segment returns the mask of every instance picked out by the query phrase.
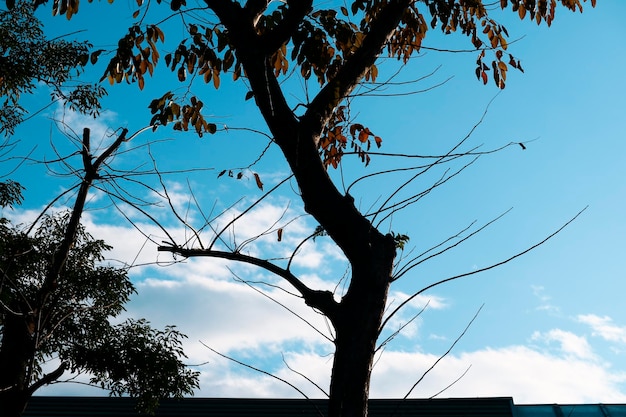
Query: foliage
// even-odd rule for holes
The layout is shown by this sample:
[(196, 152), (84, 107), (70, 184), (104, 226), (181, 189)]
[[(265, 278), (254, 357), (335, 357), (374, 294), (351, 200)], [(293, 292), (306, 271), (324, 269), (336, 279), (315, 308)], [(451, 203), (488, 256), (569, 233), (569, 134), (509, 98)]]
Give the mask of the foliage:
[(22, 193), (23, 187), (17, 182), (10, 180), (0, 182), (0, 207), (12, 207), (21, 204), (22, 200)]
[[(331, 85), (367, 55), (372, 53), (366, 39), (378, 36), (378, 27), (391, 17), (399, 19), (380, 44), (388, 56), (406, 63), (420, 52), (424, 38), (430, 30), (439, 29), (445, 34), (459, 33), (469, 38), (477, 53), (475, 73), (478, 80), (485, 84), (491, 79), (500, 88), (505, 88), (509, 68), (523, 71), (521, 61), (508, 52), (508, 30), (489, 15), (489, 5), (477, 0), (390, 1), (352, 0), (349, 8), (332, 4), (324, 8), (314, 8), (312, 1), (283, 2), (272, 8), (267, 1), (226, 2), (227, 5), (213, 6), (214, 1), (204, 0), (215, 15), (198, 23), (190, 22), (185, 25), (186, 34), (175, 49), (164, 56), (166, 67), (176, 74), (178, 81), (185, 82), (195, 75), (219, 89), (222, 74), (230, 74), (233, 80), (247, 80), (238, 43), (228, 20), (251, 19), (254, 27), (254, 47), (268, 58), (271, 71), (278, 79), (292, 76), (294, 70), (305, 81), (313, 79), (322, 87)], [(111, 83), (136, 82), (141, 90), (145, 87), (145, 74), (152, 75), (160, 59), (158, 44), (165, 42), (165, 34), (155, 23), (142, 26), (138, 23), (132, 26), (119, 44), (102, 77)], [(336, 89), (337, 96), (318, 142), (319, 152), (327, 166), (337, 167), (349, 141), (351, 150), (366, 165), (370, 159), (368, 152), (373, 144), (380, 148), (382, 140), (365, 126), (350, 119), (346, 105), (339, 104), (346, 97)], [(202, 114), (202, 100), (193, 96), (189, 104), (180, 103), (173, 93), (167, 92), (162, 98), (153, 100), (150, 106), (153, 117), (151, 122), (155, 127), (173, 122), (175, 130), (188, 130), (191, 126), (199, 135), (216, 132), (216, 125), (206, 122)], [(572, 11), (582, 10), (581, 0), (500, 0), (499, 5), (503, 10), (509, 7), (523, 19), (527, 16), (538, 24), (552, 25), (558, 3)], [(375, 86), (379, 77), (377, 64), (373, 61), (360, 68), (359, 78)], [(68, 2), (67, 18), (78, 10), (78, 2)], [(172, 10), (179, 11), (187, 2), (180, 1), (169, 3)], [(143, 15), (141, 8), (148, 8), (150, 3), (137, 0), (139, 8), (134, 16)], [(97, 61), (101, 51), (91, 54), (92, 62)], [(245, 99), (254, 97), (254, 92), (250, 90)], [(56, 12), (63, 14), (63, 10), (56, 8)], [(393, 11), (402, 8), (399, 14)]]
[[(124, 305), (135, 291), (125, 269), (114, 268), (104, 263), (104, 252), (111, 248), (102, 241), (95, 239), (80, 226), (77, 236), (58, 281), (56, 290), (50, 293), (40, 314), (34, 356), (28, 367), (25, 384), (33, 391), (43, 384), (53, 382), (43, 372), (45, 362), (61, 362), (60, 371), (68, 369), (75, 373), (92, 372), (91, 383), (99, 385), (117, 395), (126, 394), (139, 398), (141, 407), (149, 411), (154, 409), (162, 397), (190, 394), (197, 385), (197, 373), (187, 369), (180, 359), (184, 357), (181, 347), (182, 334), (170, 327), (162, 331), (154, 329), (144, 320), (130, 320), (113, 326), (109, 320), (116, 317), (124, 310)], [(5, 218), (0, 228), (0, 270), (2, 274), (0, 289), (0, 328), (5, 329), (8, 321), (16, 315), (31, 314), (30, 307), (35, 306), (57, 249), (64, 236), (70, 213), (52, 216), (44, 216), (39, 226), (32, 236), (12, 225)], [(0, 358), (0, 366), (3, 360), (18, 360), (18, 358)], [(3, 346), (10, 341), (7, 337), (2, 337)]]
[(107, 93), (101, 86), (82, 83), (72, 83), (88, 62), (90, 44), (86, 42), (66, 41), (62, 39), (46, 39), (41, 22), (35, 17), (32, 2), (21, 0), (8, 10), (0, 10), (0, 101), (0, 133), (11, 135), (15, 128), (23, 119), (27, 111), (20, 104), (20, 98), (23, 94), (32, 92), (38, 83), (43, 83), (51, 88), (52, 100), (60, 100), (74, 110), (95, 116), (99, 115), (100, 107), (99, 99)]
[(163, 330), (157, 330), (151, 327), (145, 319), (140, 320), (128, 320), (121, 324), (105, 328), (103, 334), (99, 334), (97, 339), (93, 338), (77, 346), (72, 352), (73, 362), (77, 369), (83, 369), (92, 373), (91, 383), (110, 391), (114, 395), (128, 395), (138, 398), (138, 407), (145, 410), (155, 410), (159, 399), (172, 396), (178, 398), (192, 393), (192, 389), (197, 387), (197, 372), (187, 369), (178, 358), (185, 357), (182, 348), (182, 340), (185, 336), (176, 330), (174, 326), (168, 326)]

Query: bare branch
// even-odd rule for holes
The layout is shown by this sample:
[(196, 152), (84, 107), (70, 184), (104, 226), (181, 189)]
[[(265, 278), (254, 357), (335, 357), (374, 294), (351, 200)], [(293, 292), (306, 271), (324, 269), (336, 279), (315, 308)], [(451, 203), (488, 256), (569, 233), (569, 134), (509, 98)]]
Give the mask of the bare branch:
[(429, 399), (433, 399), (441, 394), (446, 391), (458, 382), (466, 375), (471, 368), (472, 365), (469, 365), (461, 375), (451, 383), (445, 387), (441, 390), (429, 397)]
[[(393, 340), (397, 335), (401, 333), (404, 328), (405, 328), (422, 314), (426, 310), (430, 303), (429, 299), (428, 302), (414, 315), (405, 323), (403, 324), (395, 331), (382, 342), (379, 345), (375, 350), (378, 351)], [(382, 332), (382, 327), (381, 330)]]
[[(268, 376), (286, 384), (295, 390), (308, 400), (309, 398), (306, 394), (294, 385), (287, 381), (271, 373), (245, 363), (219, 352), (200, 341), (201, 344), (214, 353), (223, 358), (233, 362), (237, 364), (252, 370)], [(315, 407), (320, 417), (324, 417), (324, 414), (312, 403)]]
[(579, 217), (589, 206), (586, 206), (564, 224), (555, 231), (537, 243), (520, 252), (517, 253), (499, 262), (495, 263), (483, 268), (446, 278), (438, 281), (425, 287), (411, 295), (409, 298), (402, 303), (385, 319), (381, 325), (381, 328), (384, 328), (386, 324), (396, 313), (417, 296), (432, 288), (451, 281), (470, 276), (496, 268), (505, 264), (529, 252), (542, 245), (559, 233)]
[(293, 177), (293, 174), (292, 174), (281, 181), (269, 190), (266, 193), (253, 203), (241, 213), (229, 222), (216, 234), (208, 248), (210, 251), (214, 245), (223, 233), (232, 225), (238, 220), (250, 211), (257, 205), (283, 184)]
[(484, 303), (478, 310), (470, 321), (458, 337), (454, 341), (450, 346), (447, 351), (436, 360), (422, 375), (414, 384), (411, 388), (406, 394), (403, 398), (405, 401), (411, 393), (415, 388), (426, 376), (429, 372), (433, 370), (436, 365), (450, 353), (455, 346), (466, 333), (472, 324), (478, 316), (484, 306)]
[[(236, 275), (233, 271), (229, 269), (237, 281), (241, 282), (260, 294), (283, 308), (296, 317), (302, 321), (312, 329), (330, 342), (332, 343), (334, 341), (318, 329), (310, 322), (300, 315), (288, 307), (283, 303), (272, 297), (268, 294), (253, 286), (251, 281), (244, 280)], [(298, 296), (290, 292), (279, 286), (266, 283), (260, 283), (268, 286), (279, 289), (291, 295)]]
[(285, 359), (284, 355), (281, 353), (282, 358), (283, 362), (288, 369), (293, 372), (300, 376), (306, 380), (313, 385), (327, 397), (329, 397), (329, 394), (322, 388), (316, 383), (304, 374), (300, 372), (297, 371), (290, 366)]
[(455, 235), (445, 240), (445, 241), (415, 257), (396, 273), (393, 279), (394, 281), (398, 279), (415, 267), (430, 259), (442, 254), (466, 241), (499, 220), (511, 211), (512, 207), (488, 222), (466, 236), (460, 239), (455, 243), (447, 246), (443, 249), (428, 256), (422, 259), (418, 259), (420, 258), (429, 252), (451, 240), (459, 237), (463, 233), (471, 227), (471, 225), (461, 231)]

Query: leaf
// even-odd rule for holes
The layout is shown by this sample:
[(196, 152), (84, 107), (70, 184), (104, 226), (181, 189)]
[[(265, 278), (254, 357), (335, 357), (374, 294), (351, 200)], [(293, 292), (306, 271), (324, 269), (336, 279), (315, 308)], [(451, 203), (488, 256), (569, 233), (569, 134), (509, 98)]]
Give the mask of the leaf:
[(508, 43), (505, 38), (501, 33), (499, 37), (501, 48), (505, 50), (506, 50), (508, 46)]
[(164, 42), (164, 32), (159, 28), (155, 25), (154, 27), (157, 35), (160, 41), (163, 42)]
[(101, 49), (91, 53), (90, 58), (90, 60), (92, 64), (97, 64), (95, 63), (97, 62), (99, 55), (105, 50)]
[(355, 136), (356, 131), (362, 131), (364, 128), (364, 126), (358, 123), (357, 123), (350, 125), (350, 132), (351, 136)]
[(218, 71), (215, 67), (213, 70), (213, 82), (215, 89), (219, 89), (220, 84), (219, 69)]
[(254, 175), (257, 187), (261, 190), (263, 190), (263, 184), (258, 174), (256, 173), (254, 173)]
[(132, 15), (133, 18), (137, 18), (139, 16), (140, 12), (139, 8), (138, 10), (135, 11)]
[(221, 177), (222, 176), (226, 173), (226, 170), (222, 170), (218, 175), (217, 178)]
[(245, 96), (245, 99), (246, 101), (250, 99), (254, 96), (254, 92), (252, 91), (248, 91)]
[(370, 74), (372, 83), (373, 82), (375, 82), (378, 75), (378, 69), (376, 65), (372, 65), (370, 68), (369, 74)]
[(277, 238), (278, 242), (281, 242), (282, 241), (283, 229), (281, 228), (280, 227), (277, 231)]

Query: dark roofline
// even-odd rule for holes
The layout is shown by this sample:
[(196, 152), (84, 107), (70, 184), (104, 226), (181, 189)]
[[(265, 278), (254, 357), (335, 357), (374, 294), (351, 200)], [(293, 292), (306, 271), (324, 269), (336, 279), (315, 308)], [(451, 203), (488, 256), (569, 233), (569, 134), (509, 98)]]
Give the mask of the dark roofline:
[[(156, 417), (326, 417), (327, 399), (269, 399), (239, 398), (185, 398), (180, 400), (173, 399), (163, 400), (155, 414)], [(485, 398), (415, 399), (400, 400), (396, 399), (370, 399), (369, 417), (516, 417), (512, 397), (491, 397)], [(114, 397), (54, 397), (36, 396), (31, 399), (23, 417), (141, 417), (146, 415), (137, 413), (135, 399)]]
[[(512, 397), (494, 397), (482, 398), (471, 398), (425, 399), (370, 399), (370, 417), (626, 417), (626, 404), (514, 404)], [(245, 398), (185, 398), (179, 400), (173, 399), (163, 400), (154, 417), (326, 417), (327, 399), (267, 399)], [(136, 401), (130, 398), (108, 397), (53, 397), (37, 396), (32, 398), (23, 417), (148, 417), (135, 411)]]

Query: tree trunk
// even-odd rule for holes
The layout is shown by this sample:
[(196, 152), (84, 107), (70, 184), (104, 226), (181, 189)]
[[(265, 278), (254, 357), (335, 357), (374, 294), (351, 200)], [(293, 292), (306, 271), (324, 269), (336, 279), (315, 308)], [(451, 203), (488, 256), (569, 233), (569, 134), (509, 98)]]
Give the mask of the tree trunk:
[(19, 314), (9, 313), (5, 315), (2, 331), (2, 341), (0, 351), (0, 417), (19, 417), (25, 408), (29, 396), (28, 391), (28, 373), (29, 365), (34, 356), (35, 344), (29, 321), (28, 309), (22, 309), (17, 305), (12, 305), (12, 310)]
[[(232, 42), (250, 83), (256, 103), (293, 173), (298, 184), (305, 211), (314, 217), (347, 257), (352, 269), (351, 281), (347, 292), (335, 310), (317, 306), (331, 321), (335, 329), (335, 350), (330, 390), (329, 417), (367, 417), (367, 404), (373, 360), (391, 277), (395, 252), (393, 236), (381, 234), (356, 207), (352, 197), (339, 191), (329, 176), (319, 154), (318, 144), (321, 132), (341, 96), (348, 94), (369, 66), (366, 61), (351, 70), (346, 80), (340, 79), (336, 82), (338, 90), (328, 87), (330, 98), (318, 100), (308, 108), (306, 116), (298, 119), (289, 106), (274, 73), (274, 69), (257, 36), (253, 26), (234, 18), (240, 16), (232, 2), (210, 2), (210, 6), (229, 29)], [(381, 48), (379, 44), (370, 54), (372, 61)]]
[(391, 236), (382, 236), (377, 231), (372, 230), (371, 252), (364, 254), (352, 264), (353, 271), (351, 283), (348, 291), (341, 301), (338, 317), (335, 323), (336, 336), (335, 343), (335, 352), (332, 372), (329, 405), (329, 417), (367, 417), (370, 380), (376, 346), (390, 284), (395, 249)]

